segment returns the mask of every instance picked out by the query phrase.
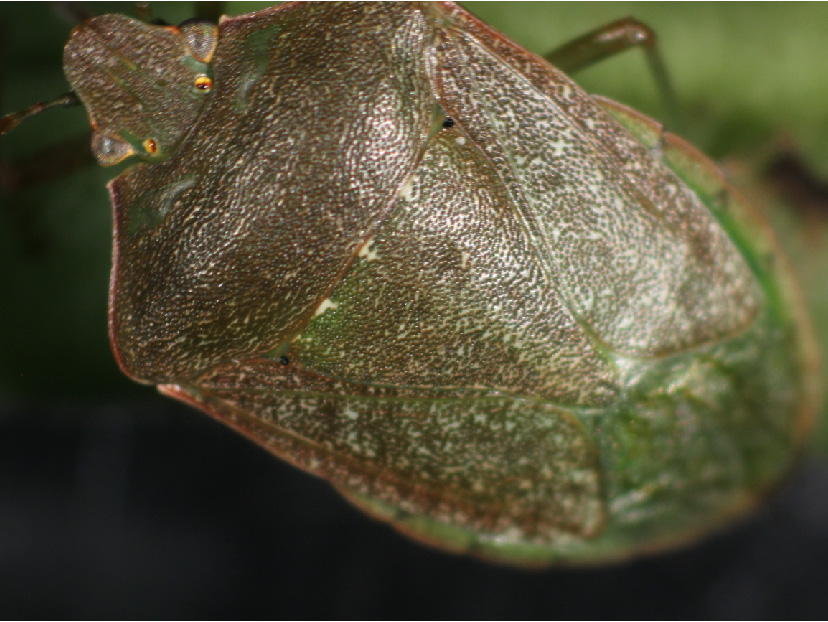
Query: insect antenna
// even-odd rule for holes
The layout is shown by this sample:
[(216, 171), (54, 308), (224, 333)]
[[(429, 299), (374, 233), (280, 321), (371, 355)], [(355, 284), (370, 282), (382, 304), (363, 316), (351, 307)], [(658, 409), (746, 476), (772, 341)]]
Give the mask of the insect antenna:
[(52, 100), (37, 103), (18, 112), (8, 114), (0, 119), (0, 135), (7, 133), (29, 118), (39, 114), (49, 109), (57, 107), (70, 107), (80, 105), (80, 101), (77, 97), (74, 92), (67, 92)]

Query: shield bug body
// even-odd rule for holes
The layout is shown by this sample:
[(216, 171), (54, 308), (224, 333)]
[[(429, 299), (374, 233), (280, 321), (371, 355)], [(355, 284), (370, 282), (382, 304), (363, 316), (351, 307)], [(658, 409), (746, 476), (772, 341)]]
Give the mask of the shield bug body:
[(146, 159), (110, 182), (115, 223), (109, 330), (117, 359), (128, 375), (207, 411), (290, 462), (329, 481), (353, 502), (416, 537), (445, 547), (518, 563), (595, 562), (681, 543), (752, 506), (787, 470), (808, 426), (812, 403), (807, 328), (771, 237), (710, 161), (653, 121), (618, 104), (586, 94), (562, 72), (517, 46), (453, 3), (292, 4), (222, 21), (218, 28), (195, 22), (172, 29), (110, 15), (95, 18), (76, 29), (65, 50), (65, 71), (96, 128), (92, 148), (103, 165), (135, 154)]

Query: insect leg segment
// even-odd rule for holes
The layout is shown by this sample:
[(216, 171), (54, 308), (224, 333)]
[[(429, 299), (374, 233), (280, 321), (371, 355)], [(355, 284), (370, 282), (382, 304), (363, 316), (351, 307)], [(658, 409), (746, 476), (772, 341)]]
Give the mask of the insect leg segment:
[(573, 73), (634, 47), (640, 48), (644, 53), (651, 72), (663, 99), (669, 127), (674, 130), (679, 119), (675, 93), (662, 55), (658, 46), (656, 33), (647, 25), (631, 17), (627, 17), (615, 21), (575, 39), (545, 55), (545, 59), (566, 73)]

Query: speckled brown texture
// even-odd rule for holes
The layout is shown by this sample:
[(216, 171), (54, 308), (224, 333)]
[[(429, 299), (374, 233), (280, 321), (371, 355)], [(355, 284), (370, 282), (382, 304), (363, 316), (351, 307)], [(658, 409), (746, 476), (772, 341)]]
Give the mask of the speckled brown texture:
[[(673, 144), (658, 126), (591, 97), (556, 69), (506, 40), (452, 3), (293, 4), (222, 21), (210, 69), (214, 83), (202, 109), (171, 108), (188, 129), (161, 157), (129, 169), (110, 184), (116, 217), (110, 319), (113, 347), (126, 373), (207, 411), (303, 469), (325, 478), (359, 505), (422, 539), (491, 557), (528, 563), (606, 560), (683, 541), (750, 507), (786, 468), (801, 437), (798, 328), (783, 307), (771, 243), (743, 241), (744, 219), (736, 205), (719, 177), (703, 192), (684, 183), (663, 149)], [(137, 100), (122, 113), (154, 118)], [(713, 164), (679, 151), (707, 168)]]

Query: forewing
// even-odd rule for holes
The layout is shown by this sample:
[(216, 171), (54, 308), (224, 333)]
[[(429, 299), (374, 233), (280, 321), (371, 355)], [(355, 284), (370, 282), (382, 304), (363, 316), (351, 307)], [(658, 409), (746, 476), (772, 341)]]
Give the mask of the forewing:
[(756, 316), (762, 299), (755, 278), (732, 242), (700, 200), (661, 162), (657, 154), (645, 148), (565, 75), (508, 41), (457, 7), (453, 7), (456, 27), (440, 30), (436, 67), (436, 87), (441, 104), (492, 161), (547, 268), (559, 284), (565, 302), (589, 331), (615, 351), (633, 355), (667, 354), (732, 335), (744, 329)]
[[(577, 419), (560, 410), (533, 400), (477, 396), (460, 397), (457, 393), (372, 388), (324, 378), (295, 362), (285, 365), (273, 360), (259, 359), (224, 367), (199, 379), (198, 386), (165, 386), (161, 389), (173, 396), (195, 404), (292, 463), (329, 481), (347, 494), (365, 497), (408, 513), (505, 542), (548, 543), (567, 537), (581, 538), (599, 534), (606, 521), (596, 448)], [(419, 536), (430, 537), (427, 527)]]

